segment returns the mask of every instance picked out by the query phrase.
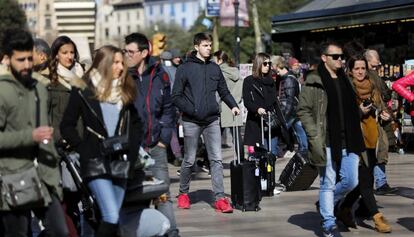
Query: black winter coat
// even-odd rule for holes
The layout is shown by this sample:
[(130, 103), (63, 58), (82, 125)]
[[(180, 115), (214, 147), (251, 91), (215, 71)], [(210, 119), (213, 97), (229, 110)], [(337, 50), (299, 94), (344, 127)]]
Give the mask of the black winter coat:
[(197, 58), (194, 52), (193, 53), (184, 64), (178, 67), (173, 88), (172, 99), (175, 106), (183, 113), (182, 120), (187, 121), (202, 125), (206, 125), (218, 119), (220, 114), (219, 105), (216, 99), (216, 93), (217, 91), (222, 101), (230, 108), (238, 107), (236, 102), (228, 89), (223, 75), (219, 66), (215, 63), (209, 60), (203, 61)]
[[(90, 179), (103, 177), (110, 178), (108, 174), (97, 176), (92, 176), (90, 171), (87, 166), (94, 162), (98, 162), (93, 158), (102, 157), (101, 148), (102, 140), (90, 130), (105, 137), (108, 137), (106, 127), (103, 118), (100, 102), (94, 98), (94, 94), (89, 88), (82, 90), (77, 88), (73, 88), (70, 95), (69, 101), (62, 120), (60, 127), (62, 138), (66, 140), (73, 149), (80, 154), (81, 172), (82, 177)], [(133, 104), (130, 104), (121, 109), (120, 118), (126, 115), (127, 110), (130, 114), (129, 125), (129, 148), (128, 159), (131, 163), (131, 167), (134, 167), (138, 154), (138, 150), (141, 144), (143, 131), (142, 129), (143, 125)], [(80, 136), (76, 129), (80, 116), (82, 118), (84, 131), (83, 132), (83, 140)], [(109, 165), (109, 160), (104, 158), (105, 166)], [(115, 133), (118, 134), (119, 126), (119, 120)], [(124, 130), (122, 134), (127, 133)]]
[[(259, 115), (256, 111), (260, 108), (263, 108), (267, 111), (272, 110), (276, 101), (276, 92), (275, 85), (271, 77), (257, 78), (252, 77), (254, 76), (249, 76), (244, 79), (243, 88), (243, 98), (244, 104), (248, 111), (245, 130), (244, 141), (244, 145), (257, 146), (262, 146), (261, 131), (261, 120)], [(272, 137), (276, 136), (275, 132), (273, 132)], [(268, 135), (265, 134), (266, 139)]]
[(175, 109), (172, 105), (170, 83), (168, 75), (164, 70), (160, 64), (157, 62), (149, 66), (140, 76), (135, 68), (130, 68), (129, 73), (135, 81), (137, 88), (137, 94), (134, 103), (140, 117), (145, 125), (144, 134), (144, 143), (146, 147), (156, 146), (159, 141), (166, 145), (170, 143), (172, 132), (176, 125), (175, 116)]
[(289, 122), (296, 118), (296, 113), (299, 100), (298, 101), (299, 93), (299, 83), (297, 79), (293, 74), (294, 73), (289, 72), (289, 73), (283, 76), (280, 82), (280, 89), (279, 98), (282, 112), (283, 112), (286, 121)]

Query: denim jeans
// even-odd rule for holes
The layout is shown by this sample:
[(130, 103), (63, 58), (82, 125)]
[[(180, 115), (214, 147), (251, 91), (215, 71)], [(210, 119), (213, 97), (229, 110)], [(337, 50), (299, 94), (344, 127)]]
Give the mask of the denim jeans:
[(188, 193), (189, 191), (191, 179), (192, 167), (195, 161), (198, 142), (199, 137), (202, 133), (204, 139), (210, 163), (210, 167), (212, 184), (212, 188), (216, 199), (224, 197), (223, 170), (221, 148), (221, 131), (218, 119), (205, 126), (199, 125), (195, 123), (184, 121), (182, 123), (184, 130), (184, 146), (185, 150), (184, 155), (184, 160), (181, 166), (180, 185), (179, 193)]
[(88, 182), (88, 186), (92, 193), (95, 197), (101, 213), (102, 220), (108, 223), (114, 224), (118, 224), (119, 220), (119, 214), (123, 201), (125, 193), (126, 185), (126, 180), (115, 180), (99, 178)]
[[(302, 154), (306, 154), (306, 153), (308, 150), (308, 145), (307, 136), (305, 130), (303, 129), (301, 121), (298, 120), (294, 123), (288, 123), (288, 128), (289, 130), (292, 125), (296, 134), (296, 138), (298, 142), (298, 151)], [(272, 155), (273, 153), (276, 157), (278, 154), (278, 137), (275, 137), (271, 139), (272, 144), (271, 142)]]
[(306, 153), (308, 150), (308, 145), (307, 136), (305, 131), (303, 128), (301, 121), (297, 120), (293, 125), (293, 128), (296, 134), (296, 137), (298, 141), (298, 147), (299, 145), (298, 151), (302, 154), (306, 154)]
[(374, 171), (375, 187), (377, 189), (381, 187), (387, 183), (385, 164), (376, 164), (374, 168)]
[[(168, 169), (167, 153), (166, 149), (158, 146), (153, 146), (155, 147), (150, 148), (148, 152), (151, 157), (155, 160), (155, 164), (149, 167), (148, 170), (151, 171), (153, 176), (158, 179), (163, 181), (169, 185), (170, 185), (170, 179)], [(165, 202), (161, 202), (158, 204), (157, 209), (168, 218), (171, 226), (170, 232), (177, 229), (173, 206), (170, 196), (170, 191), (168, 191), (167, 196), (170, 198)]]
[(322, 226), (326, 231), (336, 225), (335, 223), (334, 208), (335, 204), (348, 193), (354, 189), (358, 184), (358, 174), (359, 156), (354, 153), (347, 153), (346, 149), (342, 149), (342, 155), (339, 173), (339, 182), (337, 182), (336, 175), (337, 164), (332, 159), (331, 154), (331, 150), (328, 146), (326, 149), (326, 167), (319, 167), (320, 179), (320, 190), (319, 195), (320, 213), (322, 217)]

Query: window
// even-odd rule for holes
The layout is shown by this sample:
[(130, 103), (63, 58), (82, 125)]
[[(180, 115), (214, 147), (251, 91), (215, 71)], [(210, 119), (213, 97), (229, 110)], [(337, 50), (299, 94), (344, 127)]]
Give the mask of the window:
[(172, 2), (170, 5), (170, 16), (175, 16), (175, 10), (174, 5)]
[(105, 22), (108, 22), (108, 15), (106, 15), (105, 18)]
[(120, 21), (120, 16), (121, 18), (119, 11), (117, 14), (117, 20)]
[(149, 7), (149, 15), (152, 15), (153, 13), (153, 9), (151, 4)]
[(164, 8), (162, 3), (161, 5), (160, 3), (160, 14), (163, 14), (164, 9), (162, 8)]
[(127, 17), (127, 21), (131, 20), (130, 19), (130, 13), (128, 11), (126, 15)]
[(50, 4), (46, 4), (46, 11), (49, 11), (50, 9)]
[(105, 37), (108, 38), (109, 36), (109, 28), (105, 28)]
[(127, 34), (129, 34), (131, 32), (130, 27), (128, 24), (127, 29)]
[(186, 5), (184, 1), (182, 4), (182, 12), (185, 12), (186, 10)]
[(121, 35), (121, 27), (119, 26), (117, 27), (118, 33), (118, 35)]
[(140, 14), (138, 10), (137, 12), (136, 17), (138, 20), (140, 18)]
[(186, 18), (182, 18), (181, 24), (182, 28), (186, 28)]
[(46, 29), (50, 29), (51, 27), (51, 21), (50, 17), (47, 17), (45, 20), (45, 27)]

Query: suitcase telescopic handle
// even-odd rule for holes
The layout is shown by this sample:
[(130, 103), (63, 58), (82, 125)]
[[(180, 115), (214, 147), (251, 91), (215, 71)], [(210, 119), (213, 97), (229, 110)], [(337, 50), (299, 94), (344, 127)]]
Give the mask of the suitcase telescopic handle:
[(240, 143), (238, 127), (236, 121), (237, 116), (233, 115), (233, 133), (232, 131), (233, 139), (233, 145), (235, 149), (234, 160), (235, 163), (240, 164), (241, 160), (240, 155), (240, 149), (239, 151)]

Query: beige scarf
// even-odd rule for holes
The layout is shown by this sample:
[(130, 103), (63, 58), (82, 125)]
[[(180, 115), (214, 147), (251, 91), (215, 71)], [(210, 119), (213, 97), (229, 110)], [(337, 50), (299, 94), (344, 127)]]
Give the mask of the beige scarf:
[(74, 63), (76, 64), (70, 70), (59, 63), (57, 68), (58, 80), (63, 86), (70, 90), (72, 88), (72, 84), (71, 81), (74, 80), (80, 80), (84, 73), (82, 66), (78, 63)]
[[(112, 85), (110, 95), (106, 98), (105, 98), (103, 102), (105, 102), (113, 104), (117, 104), (118, 109), (121, 109), (123, 105), (121, 94), (121, 80), (119, 79), (113, 79), (112, 81)], [(103, 84), (102, 81), (102, 77), (99, 72), (95, 69), (92, 69), (89, 75), (93, 85), (94, 85), (98, 94), (103, 94), (105, 89)]]

